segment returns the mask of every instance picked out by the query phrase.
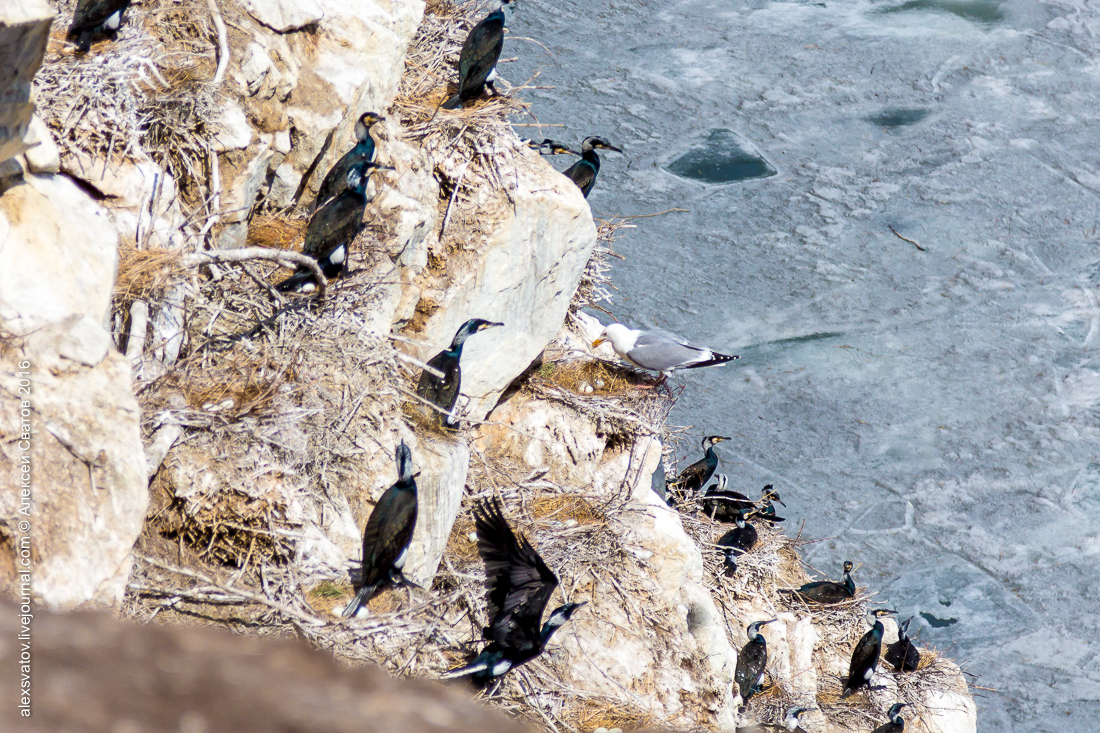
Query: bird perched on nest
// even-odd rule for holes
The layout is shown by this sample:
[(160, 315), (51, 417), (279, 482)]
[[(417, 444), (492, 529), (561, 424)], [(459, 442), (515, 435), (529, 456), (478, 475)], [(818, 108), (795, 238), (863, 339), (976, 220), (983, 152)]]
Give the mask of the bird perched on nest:
[(905, 721), (900, 714), (900, 710), (907, 705), (904, 703), (895, 703), (889, 710), (887, 716), (889, 722), (875, 729), (872, 733), (903, 733)]
[[(602, 149), (622, 153), (622, 150), (614, 146), (605, 138), (598, 136), (589, 136), (583, 141), (580, 154), (582, 158), (564, 171), (564, 175), (574, 182), (580, 189), (584, 197), (587, 198), (594, 184), (601, 165), (600, 159), (595, 150)], [(578, 154), (571, 150), (567, 150), (562, 152)]]
[(418, 514), (417, 487), (413, 476), (411, 451), (402, 440), (395, 451), (399, 480), (384, 492), (369, 517), (364, 529), (362, 552), (362, 584), (356, 595), (343, 612), (343, 617), (353, 617), (362, 605), (368, 602), (384, 585), (393, 582), (403, 585), (412, 585), (402, 573)]
[(722, 548), (725, 560), (725, 574), (730, 578), (736, 571), (736, 557), (746, 553), (754, 547), (758, 538), (758, 533), (755, 527), (745, 521), (753, 514), (740, 511), (735, 515), (736, 526), (724, 534), (717, 542), (717, 546)]
[(476, 686), (483, 687), (495, 681), (508, 672), (541, 654), (552, 636), (585, 603), (568, 603), (555, 609), (544, 625), (541, 620), (545, 608), (558, 583), (558, 579), (526, 539), (515, 535), (503, 516), (500, 501), (480, 502), (474, 509), (478, 551), (485, 565), (488, 588), (486, 601), (491, 624), (483, 629), (483, 636), (490, 642), (470, 664), (447, 672), (444, 679), (470, 675)]
[(485, 17), (473, 27), (464, 42), (460, 53), (459, 66), (459, 85), (457, 93), (442, 104), (440, 108), (448, 110), (457, 109), (470, 100), (479, 98), (487, 86), (492, 94), (496, 94), (494, 83), (497, 78), (496, 68), (503, 46), (506, 17), (505, 10), (513, 11), (512, 0), (502, 0), (500, 7)]
[(763, 626), (776, 621), (772, 619), (767, 621), (756, 621), (747, 626), (747, 635), (749, 640), (739, 653), (734, 675), (734, 679), (742, 699), (742, 704), (747, 703), (750, 697), (762, 688), (767, 661), (767, 649), (766, 640), (760, 632)]
[(908, 628), (912, 620), (911, 616), (899, 626), (898, 640), (889, 646), (883, 656), (884, 660), (899, 672), (915, 671), (919, 667), (921, 656), (919, 651), (907, 634)]
[[(348, 173), (353, 166), (362, 163), (373, 164), (376, 148), (375, 142), (369, 133), (373, 126), (385, 118), (375, 112), (367, 112), (360, 116), (355, 125), (355, 132), (357, 143), (332, 166), (321, 183), (315, 202), (315, 207), (320, 206), (339, 194), (346, 184)], [(393, 168), (386, 166), (375, 166), (384, 170), (393, 170)]]
[(761, 507), (756, 514), (762, 519), (773, 523), (785, 521), (785, 518), (778, 517), (773, 502), (786, 506), (772, 484), (768, 484), (763, 487), (760, 501)]
[(701, 445), (704, 451), (704, 457), (684, 469), (671, 484), (670, 487), (679, 493), (687, 493), (697, 491), (711, 480), (719, 464), (719, 458), (713, 447), (718, 443), (731, 440), (731, 438), (717, 435), (710, 435), (703, 438)]
[(633, 329), (619, 323), (613, 323), (606, 326), (599, 337), (592, 343), (594, 348), (609, 340), (615, 352), (634, 366), (659, 373), (658, 385), (664, 382), (670, 373), (679, 369), (690, 369), (722, 364), (740, 358), (739, 356), (722, 354), (709, 349), (692, 345), (683, 338), (665, 331)]
[[(362, 219), (368, 201), (365, 192), (367, 181), (371, 171), (370, 164), (360, 163), (350, 167), (345, 181), (346, 187), (342, 192), (317, 209), (307, 225), (303, 253), (316, 259), (325, 277), (331, 279), (339, 276), (343, 271), (351, 245), (362, 226)], [(275, 287), (281, 292), (311, 292), (318, 286), (310, 269), (300, 266), (294, 274)]]
[(545, 139), (540, 142), (529, 140), (526, 141), (528, 146), (537, 151), (542, 155), (552, 155), (565, 154), (580, 155), (580, 153), (565, 145), (550, 139)]
[(500, 327), (505, 324), (477, 318), (469, 320), (458, 329), (449, 348), (434, 356), (427, 364), (443, 373), (443, 377), (439, 377), (426, 370), (422, 372), (417, 388), (417, 395), (445, 411), (444, 424), (449, 427), (455, 423), (453, 411), (460, 392), (461, 382), (461, 371), (460, 364), (464, 343), (472, 334), (494, 327)]
[(121, 24), (125, 10), (130, 6), (130, 0), (79, 0), (70, 26), (66, 35), (67, 40), (75, 44), (79, 52), (84, 53), (90, 50), (92, 41), (99, 36), (109, 36), (114, 37)]
[(757, 505), (745, 495), (732, 489), (728, 488), (728, 477), (724, 474), (718, 474), (716, 482), (705, 488), (702, 494), (702, 505), (704, 513), (713, 520), (721, 522), (732, 522), (736, 520), (738, 513), (753, 511)]
[(826, 581), (818, 581), (807, 583), (797, 588), (787, 588), (779, 589), (780, 593), (794, 595), (805, 601), (823, 604), (830, 604), (837, 603), (854, 598), (856, 587), (851, 575), (854, 564), (850, 561), (844, 561), (842, 582)]
[(895, 611), (880, 609), (875, 609), (867, 614), (867, 621), (872, 624), (872, 628), (862, 636), (855, 648), (850, 662), (849, 673), (845, 688), (841, 697), (846, 698), (861, 687), (869, 685), (876, 670), (880, 655), (882, 638), (884, 633), (884, 625), (880, 619), (896, 615)]
[(802, 707), (792, 707), (786, 712), (782, 724), (768, 723), (756, 723), (746, 726), (740, 726), (736, 728), (736, 733), (766, 733), (769, 731), (781, 731), (785, 730), (794, 733), (806, 733), (804, 729), (800, 726), (800, 717), (810, 709)]

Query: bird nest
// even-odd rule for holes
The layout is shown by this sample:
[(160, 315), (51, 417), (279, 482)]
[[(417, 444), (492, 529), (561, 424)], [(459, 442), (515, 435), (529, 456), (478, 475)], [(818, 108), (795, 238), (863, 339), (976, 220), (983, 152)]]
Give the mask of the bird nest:
[(55, 3), (62, 21), (54, 26), (44, 62), (35, 79), (37, 112), (50, 128), (63, 156), (108, 165), (150, 157), (178, 181), (184, 194), (191, 192), (190, 182), (204, 181), (205, 139), (210, 136), (205, 124), (219, 100), (208, 82), (214, 76), (216, 42), (207, 4), (198, 0), (160, 1), (130, 6), (116, 41), (97, 44), (89, 54), (74, 54), (64, 36), (77, 2), (61, 0)]

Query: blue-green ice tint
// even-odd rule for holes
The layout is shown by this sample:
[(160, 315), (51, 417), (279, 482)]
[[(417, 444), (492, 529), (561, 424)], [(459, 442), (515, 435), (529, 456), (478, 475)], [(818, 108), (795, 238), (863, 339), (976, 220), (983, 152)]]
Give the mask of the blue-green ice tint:
[(752, 144), (736, 133), (727, 129), (714, 129), (667, 166), (668, 171), (678, 176), (706, 183), (721, 184), (773, 176), (778, 172), (768, 163)]
[(901, 5), (882, 9), (883, 13), (892, 13), (910, 11), (933, 11), (950, 13), (971, 22), (984, 25), (992, 25), (1004, 20), (1005, 15), (1002, 9), (1002, 0), (909, 0)]
[(894, 108), (884, 110), (878, 114), (869, 116), (865, 119), (878, 127), (892, 128), (901, 127), (918, 123), (929, 115), (929, 110), (918, 108)]

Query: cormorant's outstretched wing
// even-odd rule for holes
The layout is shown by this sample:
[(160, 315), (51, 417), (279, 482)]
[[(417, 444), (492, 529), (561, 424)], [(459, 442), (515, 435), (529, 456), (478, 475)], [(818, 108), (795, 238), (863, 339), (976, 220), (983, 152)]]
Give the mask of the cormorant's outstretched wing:
[(474, 510), (479, 555), (485, 563), (488, 586), (487, 602), (491, 625), (486, 629), (490, 640), (512, 649), (539, 642), (543, 612), (558, 582), (557, 578), (526, 539), (515, 535), (502, 515), (499, 501), (483, 502)]

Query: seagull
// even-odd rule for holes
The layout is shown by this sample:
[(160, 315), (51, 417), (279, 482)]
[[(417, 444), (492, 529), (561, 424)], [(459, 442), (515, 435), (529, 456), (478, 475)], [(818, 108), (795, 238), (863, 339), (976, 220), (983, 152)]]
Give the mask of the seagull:
[(622, 324), (613, 323), (606, 326), (597, 340), (592, 343), (594, 348), (609, 340), (615, 352), (632, 364), (642, 369), (659, 372), (658, 384), (663, 383), (671, 372), (680, 369), (690, 369), (722, 364), (740, 358), (736, 355), (721, 354), (710, 349), (692, 345), (681, 337), (661, 330), (644, 330), (632, 329)]

